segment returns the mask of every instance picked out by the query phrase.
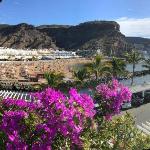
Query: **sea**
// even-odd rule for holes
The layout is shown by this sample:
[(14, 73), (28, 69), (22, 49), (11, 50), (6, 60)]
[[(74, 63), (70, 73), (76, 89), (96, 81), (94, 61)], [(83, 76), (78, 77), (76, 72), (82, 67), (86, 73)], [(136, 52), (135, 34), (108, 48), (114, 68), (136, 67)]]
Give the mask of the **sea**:
[[(134, 85), (140, 85), (150, 83), (150, 74), (147, 75), (139, 77), (134, 77)], [(135, 72), (136, 71), (140, 71), (145, 70), (147, 69), (143, 67), (144, 63), (142, 62), (138, 63), (140, 64), (136, 64)], [(121, 81), (124, 85), (130, 86), (131, 84), (131, 79), (125, 79)], [(128, 64), (126, 69), (130, 72), (132, 72), (133, 65), (132, 64)]]

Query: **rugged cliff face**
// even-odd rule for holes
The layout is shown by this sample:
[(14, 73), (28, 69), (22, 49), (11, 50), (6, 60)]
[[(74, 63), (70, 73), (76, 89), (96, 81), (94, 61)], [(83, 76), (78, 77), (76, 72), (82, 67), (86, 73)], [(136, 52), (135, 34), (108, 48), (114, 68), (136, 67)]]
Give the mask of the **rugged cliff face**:
[(24, 24), (14, 25), (15, 26), (1, 25), (0, 28), (0, 46), (6, 47), (19, 48), (28, 48), (32, 49), (37, 48), (56, 48), (55, 44), (52, 41), (51, 37), (47, 36), (46, 33), (43, 33), (37, 30), (34, 26), (26, 24), (22, 23)]
[(76, 26), (60, 25), (44, 25), (36, 27), (26, 24), (12, 25), (14, 26), (8, 25), (0, 25), (0, 46), (6, 47), (21, 48), (47, 48), (71, 50), (78, 50), (76, 49), (85, 50), (92, 50), (101, 49), (104, 54), (109, 55), (121, 55), (126, 51), (130, 51), (132, 44), (128, 44), (124, 35), (120, 33), (120, 29), (119, 25), (115, 22), (111, 21), (92, 21), (90, 22), (82, 23)]
[(131, 45), (127, 43), (124, 35), (120, 33), (120, 27), (116, 22), (110, 21), (94, 21), (90, 22), (82, 23), (76, 26), (62, 26), (56, 27), (58, 26), (52, 26), (41, 28), (41, 26), (36, 28), (42, 32), (47, 33), (55, 42), (56, 40), (56, 45), (60, 48), (68, 50), (78, 50), (76, 49), (85, 50), (91, 50), (100, 49), (107, 55), (120, 55), (124, 53), (124, 51), (128, 51), (131, 49)]

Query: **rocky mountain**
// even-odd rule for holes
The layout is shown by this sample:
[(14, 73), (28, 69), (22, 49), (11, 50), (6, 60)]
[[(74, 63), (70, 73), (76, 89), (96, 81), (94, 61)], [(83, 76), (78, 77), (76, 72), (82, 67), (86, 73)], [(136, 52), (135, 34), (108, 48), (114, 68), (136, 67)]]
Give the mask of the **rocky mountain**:
[(126, 37), (127, 42), (133, 44), (134, 45), (136, 49), (143, 51), (147, 51), (150, 55), (150, 39), (146, 38), (136, 37)]
[(126, 41), (126, 37), (120, 32), (120, 25), (113, 21), (92, 21), (90, 22), (86, 22), (75, 26), (63, 25), (43, 25), (36, 27), (23, 23), (24, 24), (14, 25), (0, 25), (0, 47), (26, 48), (32, 49), (33, 48), (47, 48), (71, 50), (89, 50), (93, 51), (99, 49), (105, 54), (109, 56), (112, 55), (121, 55), (126, 51), (130, 51), (132, 47), (132, 42), (131, 44)]
[(51, 37), (47, 36), (47, 34), (45, 33), (43, 33), (37, 30), (34, 26), (23, 23), (21, 24), (15, 25), (9, 26), (11, 25), (0, 25), (0, 47), (6, 47), (17, 48), (21, 48), (25, 49), (27, 48), (32, 49), (37, 48), (56, 48), (56, 46), (53, 42)]
[(92, 22), (88, 22), (82, 23), (76, 26), (49, 26), (42, 28), (40, 26), (36, 28), (42, 32), (46, 33), (55, 41), (57, 46), (62, 49), (71, 50), (78, 50), (76, 49), (85, 50), (95, 50), (100, 49), (107, 55), (120, 55), (124, 53), (123, 51), (129, 51), (131, 46), (131, 45), (127, 43), (125, 37), (120, 31), (120, 26), (116, 22), (110, 21), (90, 21)]

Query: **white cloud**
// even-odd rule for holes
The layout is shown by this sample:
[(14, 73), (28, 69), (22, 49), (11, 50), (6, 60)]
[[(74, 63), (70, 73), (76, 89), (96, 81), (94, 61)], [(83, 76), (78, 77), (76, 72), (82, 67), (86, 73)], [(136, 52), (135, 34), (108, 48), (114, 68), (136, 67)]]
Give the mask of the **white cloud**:
[(127, 36), (132, 36), (141, 37), (150, 38), (150, 18), (145, 18), (139, 19), (131, 18), (123, 17), (116, 20), (120, 25), (120, 28), (121, 32)]

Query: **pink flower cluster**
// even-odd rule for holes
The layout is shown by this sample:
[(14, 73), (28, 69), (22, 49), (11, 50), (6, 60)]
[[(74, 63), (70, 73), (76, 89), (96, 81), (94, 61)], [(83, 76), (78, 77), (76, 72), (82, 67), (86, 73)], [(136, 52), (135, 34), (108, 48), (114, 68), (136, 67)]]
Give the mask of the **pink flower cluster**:
[(21, 139), (20, 135), (23, 131), (25, 126), (21, 125), (21, 120), (22, 120), (28, 116), (28, 115), (25, 111), (21, 111), (21, 110), (19, 111), (4, 111), (3, 117), (2, 120), (0, 127), (0, 131), (3, 131), (6, 135), (8, 138), (8, 140), (6, 142), (6, 147), (8, 150), (12, 150), (16, 148), (25, 150), (27, 147), (27, 146), (23, 140)]
[(7, 99), (2, 101), (2, 109), (1, 107), (0, 112), (2, 115), (0, 122), (0, 132), (3, 132), (7, 137), (5, 142), (6, 144), (6, 149), (19, 149), (26, 150), (30, 149), (41, 150), (50, 150), (54, 141), (54, 139), (59, 133), (65, 138), (70, 139), (72, 145), (76, 144), (75, 145), (79, 147), (82, 145), (82, 141), (80, 139), (80, 135), (85, 127), (88, 119), (93, 119), (95, 113), (93, 99), (92, 101), (91, 97), (85, 94), (79, 94), (76, 89), (71, 89), (69, 92), (68, 97), (59, 91), (49, 88), (41, 92), (36, 93), (32, 94), (34, 98), (33, 102), (27, 102), (23, 100), (19, 100)]
[[(69, 137), (74, 144), (78, 145), (80, 144), (80, 140), (79, 138), (80, 134), (82, 131), (87, 118), (91, 118), (95, 115), (94, 106), (93, 100), (88, 96), (83, 94), (81, 95), (77, 93), (76, 89), (71, 89), (69, 92), (69, 96), (68, 98), (61, 93), (50, 88), (49, 88), (44, 91), (43, 92), (34, 94), (38, 101), (42, 105), (43, 109), (41, 114), (42, 118), (46, 118), (45, 119), (46, 124), (42, 124), (38, 125), (38, 131), (41, 132), (40, 130), (44, 131), (43, 136), (42, 134), (42, 139), (44, 143), (51, 143), (58, 131), (65, 137)], [(48, 132), (47, 136), (45, 136), (45, 132)]]
[(113, 79), (111, 83), (107, 84), (101, 84), (96, 87), (98, 98), (98, 100), (97, 98), (100, 108), (101, 106), (100, 111), (103, 113), (101, 114), (107, 118), (105, 119), (111, 119), (111, 115), (112, 116), (116, 114), (120, 113), (121, 106), (124, 102), (128, 102), (131, 101), (132, 93), (129, 88), (118, 82), (118, 80)]

